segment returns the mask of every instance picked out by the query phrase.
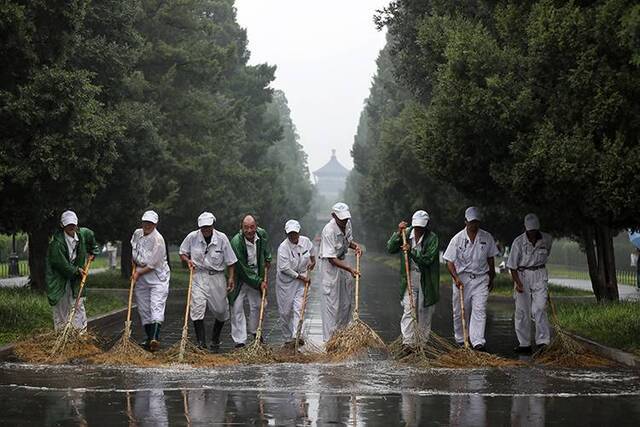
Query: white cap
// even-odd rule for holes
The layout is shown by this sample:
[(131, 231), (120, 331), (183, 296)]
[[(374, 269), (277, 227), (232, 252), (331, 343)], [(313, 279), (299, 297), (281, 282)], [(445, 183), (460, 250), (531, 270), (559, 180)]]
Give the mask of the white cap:
[(525, 216), (524, 221), (525, 230), (527, 231), (538, 230), (540, 229), (540, 223), (538, 218), (536, 214), (532, 213), (530, 213)]
[(414, 213), (412, 217), (412, 221), (411, 225), (415, 227), (426, 227), (430, 219), (430, 218), (427, 212), (423, 210), (419, 210)]
[(299, 233), (301, 226), (299, 222), (295, 220), (291, 219), (292, 220), (288, 220), (285, 224), (285, 231), (288, 235), (290, 232), (294, 232)]
[(198, 218), (197, 223), (198, 221), (198, 227), (211, 226), (215, 223), (216, 219), (214, 215), (212, 213), (208, 212), (203, 212)]
[(158, 215), (155, 211), (151, 210), (147, 210), (143, 215), (141, 219), (143, 221), (151, 222), (155, 224), (157, 224), (159, 219)]
[(351, 216), (348, 205), (342, 202), (337, 202), (339, 203), (334, 204), (332, 208), (332, 213), (333, 213), (341, 220), (347, 219), (351, 218)]
[(481, 220), (481, 216), (480, 211), (477, 207), (471, 206), (473, 207), (468, 207), (465, 212), (465, 218), (467, 222), (470, 222), (475, 220), (479, 221)]
[(76, 225), (78, 224), (78, 220), (77, 216), (73, 211), (69, 210), (67, 210), (61, 214), (61, 220), (60, 220), (63, 227), (65, 227), (70, 224)]

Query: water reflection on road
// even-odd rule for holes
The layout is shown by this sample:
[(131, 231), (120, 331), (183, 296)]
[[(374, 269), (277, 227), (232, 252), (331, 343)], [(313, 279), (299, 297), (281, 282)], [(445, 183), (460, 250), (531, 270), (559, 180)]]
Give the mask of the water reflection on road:
[[(640, 374), (634, 370), (619, 368), (588, 370), (557, 370), (531, 366), (520, 368), (460, 370), (437, 369), (420, 370), (398, 365), (386, 359), (365, 357), (361, 360), (338, 364), (246, 366), (205, 369), (182, 368), (154, 369), (116, 368), (89, 366), (62, 366), (54, 367), (9, 363), (0, 364), (0, 422), (4, 425), (207, 425), (218, 424), (319, 425), (334, 424), (359, 425), (457, 425), (461, 426), (528, 425), (636, 425), (640, 415)], [(395, 273), (378, 265), (364, 264), (362, 317), (388, 340), (397, 337), (400, 309)], [(508, 304), (490, 304), (489, 323), (489, 347), (500, 354), (508, 354), (514, 340), (510, 316), (513, 308)], [(442, 336), (451, 334), (450, 295), (445, 292), (434, 320), (434, 327)], [(311, 337), (319, 333), (316, 294), (310, 306), (310, 322), (305, 326)], [(270, 342), (277, 342), (277, 332), (272, 332)]]

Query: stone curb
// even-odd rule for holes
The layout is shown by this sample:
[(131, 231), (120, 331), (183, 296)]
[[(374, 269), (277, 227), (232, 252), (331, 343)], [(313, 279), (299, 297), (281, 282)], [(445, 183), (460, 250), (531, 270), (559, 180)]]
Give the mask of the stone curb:
[(581, 343), (590, 350), (599, 355), (624, 365), (635, 368), (640, 368), (640, 357), (636, 356), (633, 354), (622, 350), (609, 347), (591, 340), (575, 334), (568, 332), (566, 333)]
[[(114, 310), (110, 312), (95, 316), (87, 320), (88, 328), (95, 329), (100, 329), (111, 326), (111, 325), (124, 322), (126, 318), (127, 307)], [(13, 354), (15, 343), (11, 343), (0, 347), (0, 361), (6, 360), (8, 358)], [(136, 308), (135, 303), (132, 308), (132, 309)]]

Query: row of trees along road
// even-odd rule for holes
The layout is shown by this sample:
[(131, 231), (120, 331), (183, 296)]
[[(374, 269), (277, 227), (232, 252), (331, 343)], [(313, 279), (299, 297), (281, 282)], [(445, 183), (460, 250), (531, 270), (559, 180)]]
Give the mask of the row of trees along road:
[(242, 212), (258, 212), (262, 224), (279, 232), (284, 216), (301, 217), (307, 210), (311, 195), (305, 155), (301, 150), (283, 93), (275, 93), (269, 86), (274, 77), (275, 67), (265, 64), (249, 66), (246, 33), (237, 23), (232, 0), (35, 0), (4, 2), (0, 14), (0, 155), (0, 230), (4, 232), (26, 231), (30, 240), (31, 287), (44, 290), (44, 262), (48, 239), (57, 226), (60, 212), (70, 207), (78, 212), (81, 224), (94, 228), (99, 241), (119, 240), (123, 242), (122, 273), (128, 276), (130, 269), (129, 239), (144, 209), (155, 208), (161, 216), (159, 228), (168, 242), (179, 243), (187, 232), (196, 228), (195, 219), (205, 209), (213, 211), (218, 218), (217, 227), (231, 234), (237, 230)]
[(370, 241), (379, 246), (398, 221), (419, 207), (429, 210), (443, 242), (462, 226), (463, 209), (471, 203), (485, 207), (486, 224), (507, 245), (522, 230), (521, 219), (527, 211), (537, 211), (546, 230), (578, 240), (585, 250), (595, 297), (599, 300), (616, 300), (618, 296), (612, 238), (621, 229), (640, 225), (640, 143), (640, 6), (635, 1), (437, 1), (397, 0), (376, 15), (376, 24), (389, 30), (387, 44), (378, 59), (378, 67), (353, 146), (355, 170), (348, 183), (348, 195), (362, 213)]

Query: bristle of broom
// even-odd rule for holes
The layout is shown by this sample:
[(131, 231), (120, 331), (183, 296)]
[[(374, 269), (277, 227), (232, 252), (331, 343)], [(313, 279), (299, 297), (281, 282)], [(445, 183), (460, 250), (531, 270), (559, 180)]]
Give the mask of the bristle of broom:
[(256, 339), (250, 344), (242, 348), (231, 353), (229, 357), (243, 364), (265, 364), (277, 362), (277, 359), (273, 351), (267, 346)]
[(355, 319), (345, 328), (336, 331), (331, 338), (325, 345), (325, 350), (332, 360), (343, 360), (360, 353), (369, 348), (387, 349), (386, 345), (379, 335), (365, 323), (359, 319)]
[(92, 363), (99, 364), (125, 366), (138, 366), (145, 367), (158, 366), (162, 363), (150, 353), (142, 348), (125, 333), (121, 337), (111, 349), (105, 353), (98, 355), (90, 359)]
[(205, 350), (199, 348), (189, 340), (186, 340), (181, 356), (182, 343), (179, 341), (164, 351), (158, 354), (158, 358), (167, 364), (185, 364), (197, 367), (208, 367), (225, 366), (237, 364), (237, 362), (229, 357), (209, 353)]
[(522, 362), (510, 359), (506, 359), (498, 356), (465, 348), (461, 348), (454, 345), (446, 339), (431, 331), (428, 339), (424, 339), (423, 333), (417, 332), (416, 345), (412, 346), (413, 351), (409, 354), (405, 355), (402, 351), (402, 336), (398, 339), (390, 346), (392, 355), (396, 361), (418, 367), (425, 368), (473, 368), (496, 367), (506, 367), (522, 365)]
[(534, 354), (534, 360), (539, 363), (549, 366), (568, 368), (605, 367), (614, 364), (609, 360), (598, 356), (589, 351), (581, 344), (569, 335), (561, 328), (555, 325), (555, 335), (549, 345), (543, 350)]
[(82, 332), (74, 328), (67, 332), (64, 338), (65, 343), (55, 354), (51, 354), (56, 344), (60, 342), (62, 330), (57, 332), (53, 331), (36, 335), (30, 339), (18, 342), (15, 347), (14, 352), (18, 358), (24, 361), (32, 363), (40, 363), (61, 364), (78, 359), (86, 359), (101, 353), (101, 351), (96, 344), (96, 338), (88, 332)]
[(323, 349), (310, 341), (306, 341), (304, 346), (301, 346), (297, 351), (293, 345), (283, 346), (273, 352), (275, 360), (279, 363), (299, 363), (303, 364), (310, 363), (319, 363), (326, 360), (327, 356)]

